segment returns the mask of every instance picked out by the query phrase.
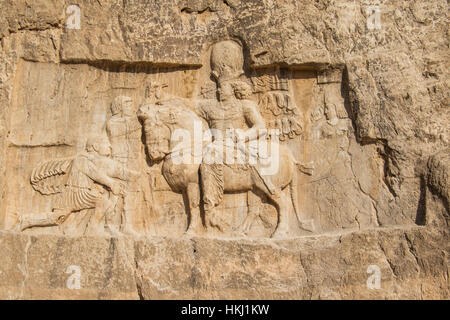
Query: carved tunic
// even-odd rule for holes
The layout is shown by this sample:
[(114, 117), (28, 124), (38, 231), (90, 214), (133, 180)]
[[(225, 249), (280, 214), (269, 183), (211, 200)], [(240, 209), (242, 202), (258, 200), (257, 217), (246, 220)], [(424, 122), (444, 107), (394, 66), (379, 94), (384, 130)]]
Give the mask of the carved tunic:
[[(227, 102), (212, 100), (201, 101), (197, 109), (197, 114), (207, 121), (210, 128), (218, 130), (221, 134), (221, 136), (214, 135), (213, 141), (216, 146), (222, 144), (224, 154), (223, 155), (224, 163), (228, 154), (234, 154), (234, 159), (241, 158), (245, 159), (249, 152), (255, 151), (251, 148), (249, 148), (248, 143), (240, 147), (234, 145), (232, 136), (227, 136), (227, 130), (232, 129), (237, 129), (246, 130), (250, 127), (257, 130), (265, 128), (265, 123), (257, 108), (256, 104), (250, 100), (240, 100), (234, 99)], [(254, 153), (252, 156), (256, 156)]]
[(141, 145), (141, 127), (138, 121), (132, 117), (113, 116), (107, 123), (106, 129), (112, 148), (112, 158), (124, 164), (128, 164), (133, 169), (137, 169), (138, 167), (137, 159), (139, 158)]
[(61, 209), (67, 209), (74, 211), (85, 209), (95, 208), (105, 191), (103, 186), (110, 187), (114, 182), (114, 177), (123, 180), (132, 180), (137, 173), (126, 169), (123, 165), (111, 159), (105, 157), (97, 156), (90, 154), (81, 154), (73, 160), (65, 182), (64, 187), (60, 195), (56, 200), (54, 208)]
[[(265, 128), (265, 124), (255, 104), (249, 100), (242, 100), (232, 99), (226, 102), (213, 100), (202, 101), (197, 108), (197, 114), (207, 121), (210, 128), (218, 130), (222, 136), (215, 136), (213, 131), (213, 144), (206, 150), (200, 170), (203, 192), (203, 200), (205, 204), (205, 210), (208, 210), (222, 201), (223, 197), (224, 184), (223, 169), (225, 165), (234, 169), (247, 169), (251, 168), (245, 160), (250, 152), (253, 157), (257, 156), (256, 151), (249, 148), (249, 144), (239, 145), (234, 145), (234, 137), (226, 134), (228, 129), (238, 129), (245, 130), (249, 128), (258, 130)], [(218, 157), (217, 153), (223, 152)], [(206, 158), (211, 162), (205, 162)]]
[(100, 186), (95, 184), (94, 181), (101, 181), (106, 182), (103, 174), (98, 171), (92, 161), (92, 157), (87, 154), (83, 154), (72, 160), (71, 168), (67, 175), (67, 179), (62, 192), (57, 198), (55, 202), (54, 208), (59, 209), (67, 209), (71, 211), (76, 211), (86, 209), (95, 208), (97, 202), (101, 197), (103, 191)]
[(198, 114), (207, 121), (210, 128), (215, 129), (222, 131), (224, 136), (227, 129), (243, 129), (247, 127), (245, 119), (247, 110), (242, 102), (238, 100), (227, 102), (229, 103), (218, 102), (215, 100), (208, 100), (208, 102), (201, 103), (198, 109)]

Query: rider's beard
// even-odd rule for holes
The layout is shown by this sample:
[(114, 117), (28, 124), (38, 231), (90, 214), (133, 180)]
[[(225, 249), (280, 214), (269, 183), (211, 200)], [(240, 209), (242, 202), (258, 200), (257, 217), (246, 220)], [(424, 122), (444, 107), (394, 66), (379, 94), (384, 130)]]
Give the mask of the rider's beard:
[(231, 97), (230, 97), (225, 100), (221, 100), (219, 104), (220, 108), (224, 110), (226, 110), (230, 109), (233, 105), (233, 101)]

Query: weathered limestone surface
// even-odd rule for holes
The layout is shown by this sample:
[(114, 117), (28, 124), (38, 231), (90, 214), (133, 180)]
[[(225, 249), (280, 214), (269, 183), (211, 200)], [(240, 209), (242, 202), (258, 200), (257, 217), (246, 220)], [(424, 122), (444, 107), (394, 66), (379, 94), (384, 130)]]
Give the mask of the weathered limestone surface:
[[(375, 0), (371, 1), (319, 0), (314, 1), (236, 0), (112, 1), (0, 0), (0, 297), (5, 299), (64, 298), (180, 298), (258, 298), (279, 299), (333, 298), (448, 299), (450, 129), (448, 2), (444, 0), (421, 1)], [(177, 128), (192, 133), (197, 120), (207, 129), (279, 129), (280, 170), (266, 179), (259, 166), (208, 166), (204, 161), (183, 167), (171, 163), (174, 148), (167, 137)], [(67, 290), (65, 272), (70, 265), (81, 267), (82, 283), (79, 290)], [(368, 265), (380, 266), (382, 277), (380, 290), (369, 290), (366, 285)], [(381, 27), (368, 30), (368, 6), (380, 7)], [(75, 16), (66, 9), (71, 5), (79, 6), (80, 28), (69, 28), (67, 22)]]
[[(397, 229), (385, 229), (334, 235), (281, 240), (212, 239), (202, 238), (181, 239), (167, 238), (146, 238), (142, 239), (116, 238), (103, 239), (97, 237), (75, 238), (52, 236), (36, 236), (15, 234), (2, 232), (0, 236), (0, 252), (3, 257), (9, 257), (0, 265), (0, 298), (5, 299), (28, 299), (38, 297), (44, 299), (214, 299), (441, 299), (448, 299), (449, 291), (449, 232), (430, 231), (423, 227), (413, 227), (407, 230)], [(368, 275), (366, 271), (369, 265), (379, 265), (381, 272), (381, 289), (369, 290), (366, 285)], [(65, 285), (69, 275), (66, 271), (71, 264), (81, 268), (81, 289), (71, 290)]]

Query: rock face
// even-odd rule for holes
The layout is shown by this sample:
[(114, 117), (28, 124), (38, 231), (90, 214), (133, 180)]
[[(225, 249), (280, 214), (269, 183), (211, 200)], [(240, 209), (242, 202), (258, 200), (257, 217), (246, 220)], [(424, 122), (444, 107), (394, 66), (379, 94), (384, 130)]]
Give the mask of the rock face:
[[(8, 257), (0, 267), (2, 284), (0, 294), (1, 299), (240, 299), (447, 299), (449, 294), (448, 265), (449, 233), (430, 231), (420, 227), (413, 227), (409, 229), (385, 229), (353, 232), (341, 235), (310, 237), (286, 240), (261, 239), (257, 240), (240, 239), (172, 238), (144, 238), (140, 239), (87, 237), (77, 238), (42, 235), (38, 236), (0, 233), (0, 254)], [(369, 289), (367, 282), (377, 271), (380, 276), (380, 289)], [(79, 275), (79, 289), (70, 281), (75, 275)], [(379, 268), (375, 272), (369, 266)]]
[(8, 299), (65, 298), (226, 299), (397, 298), (429, 299), (448, 298), (450, 117), (449, 106), (448, 5), (446, 1), (293, 1), (251, 0), (103, 1), (0, 1), (3, 13), (0, 19), (0, 250), (5, 261), (0, 268), (0, 297)]

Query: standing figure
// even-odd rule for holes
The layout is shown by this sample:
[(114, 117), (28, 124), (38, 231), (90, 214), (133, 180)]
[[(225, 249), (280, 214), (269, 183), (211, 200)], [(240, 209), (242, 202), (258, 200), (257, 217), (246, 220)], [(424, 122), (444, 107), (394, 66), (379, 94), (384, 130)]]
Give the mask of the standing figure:
[[(140, 171), (142, 147), (141, 138), (141, 126), (132, 108), (132, 98), (125, 96), (117, 96), (113, 101), (111, 105), (111, 117), (106, 124), (106, 131), (111, 144), (111, 155), (114, 160), (121, 163), (130, 170), (136, 171)], [(140, 198), (142, 194), (141, 182), (140, 180), (135, 183), (126, 185), (123, 201), (122, 210), (119, 205), (114, 211), (114, 216), (107, 216), (108, 226), (112, 232), (116, 233), (120, 231), (133, 234), (137, 232), (136, 227), (143, 224), (142, 217), (139, 217), (141, 210), (139, 210)]]
[(140, 158), (141, 150), (141, 127), (139, 122), (133, 111), (131, 98), (124, 96), (117, 96), (111, 104), (111, 117), (107, 122), (106, 129), (111, 145), (111, 154), (112, 158), (126, 165), (135, 170), (139, 169), (139, 164), (138, 159)]

